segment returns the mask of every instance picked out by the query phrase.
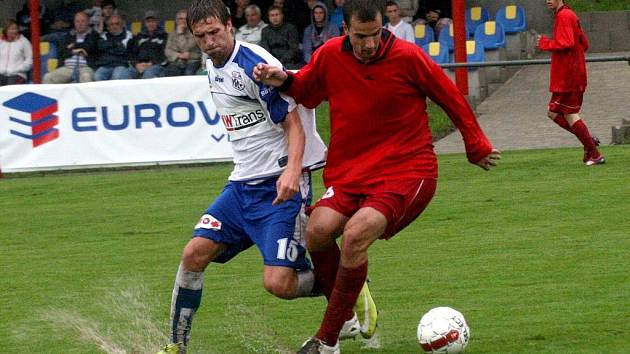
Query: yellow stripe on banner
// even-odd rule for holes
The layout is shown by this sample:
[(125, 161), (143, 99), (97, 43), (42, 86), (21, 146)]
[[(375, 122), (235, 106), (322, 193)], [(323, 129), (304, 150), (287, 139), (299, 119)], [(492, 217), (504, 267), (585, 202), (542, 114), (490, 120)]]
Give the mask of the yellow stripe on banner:
[(415, 27), (415, 37), (418, 38), (424, 38), (426, 34), (426, 28), (424, 24), (417, 24)]
[(510, 19), (512, 20), (516, 18), (517, 14), (517, 7), (514, 5), (508, 5), (510, 6), (506, 6), (506, 19)]
[(480, 7), (472, 7), (471, 10), (471, 19), (475, 21), (479, 21), (481, 18), (482, 8)]
[(494, 35), (496, 32), (496, 22), (494, 21), (487, 21), (485, 24), (485, 34), (488, 35)]
[(440, 42), (432, 42), (430, 43), (429, 44), (429, 54), (432, 56), (438, 56), (440, 53)]
[(48, 55), (50, 51), (50, 43), (48, 42), (40, 42), (40, 55)]
[(474, 40), (469, 40), (467, 41), (466, 42), (466, 49), (467, 55), (471, 55), (475, 53), (475, 49), (476, 43)]

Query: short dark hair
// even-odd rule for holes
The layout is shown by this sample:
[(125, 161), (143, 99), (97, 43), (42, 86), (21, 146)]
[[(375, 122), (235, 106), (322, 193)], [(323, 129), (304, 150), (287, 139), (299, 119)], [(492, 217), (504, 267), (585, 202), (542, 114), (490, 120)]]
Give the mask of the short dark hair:
[(398, 3), (396, 1), (390, 0), (386, 2), (385, 6), (387, 7), (391, 6), (395, 6), (399, 7)]
[(379, 13), (383, 17), (385, 6), (385, 0), (348, 0), (343, 4), (344, 19), (346, 26), (350, 26), (350, 18), (355, 17), (361, 22), (367, 22), (374, 21)]
[(271, 12), (272, 10), (276, 10), (280, 11), (280, 13), (284, 15), (284, 11), (282, 7), (277, 5), (273, 5), (269, 7), (267, 11), (267, 14)]
[(190, 6), (188, 10), (187, 20), (187, 24), (192, 33), (192, 28), (195, 24), (205, 20), (210, 17), (216, 17), (225, 26), (230, 18), (228, 7), (220, 0), (195, 0)]

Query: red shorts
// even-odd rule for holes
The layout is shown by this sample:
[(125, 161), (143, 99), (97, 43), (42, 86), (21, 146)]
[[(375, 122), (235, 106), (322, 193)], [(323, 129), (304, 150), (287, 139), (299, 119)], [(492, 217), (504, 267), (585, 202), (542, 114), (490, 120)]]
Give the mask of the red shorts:
[(567, 114), (574, 114), (580, 112), (583, 100), (583, 96), (584, 92), (552, 92), (552, 96), (549, 103), (549, 111), (556, 113)]
[(411, 178), (403, 179), (401, 178), (367, 186), (361, 195), (331, 186), (322, 197), (312, 208), (328, 207), (346, 216), (350, 217), (361, 208), (368, 207), (376, 209), (386, 217), (387, 225), (385, 232), (380, 238), (389, 239), (417, 218), (431, 201), (436, 189), (436, 179), (430, 178), (425, 179)]

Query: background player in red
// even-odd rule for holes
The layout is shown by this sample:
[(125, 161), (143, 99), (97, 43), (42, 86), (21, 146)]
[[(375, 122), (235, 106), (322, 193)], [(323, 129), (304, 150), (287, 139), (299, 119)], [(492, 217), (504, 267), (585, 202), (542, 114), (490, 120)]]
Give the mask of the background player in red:
[[(500, 153), (493, 148), (479, 126), (472, 110), (464, 97), (438, 66), (414, 44), (398, 39), (382, 27), (385, 1), (365, 0), (347, 0), (344, 5), (346, 36), (331, 39), (315, 52), (311, 62), (295, 74), (260, 63), (254, 71), (254, 76), (268, 85), (276, 86), (307, 107), (315, 107), (326, 98), (330, 104), (331, 134), (326, 166), (324, 170), (324, 183), (327, 191), (314, 207), (307, 228), (307, 246), (313, 260), (316, 278), (328, 299), (328, 305), (320, 328), (316, 335), (305, 342), (298, 353), (339, 353), (338, 334), (345, 320), (352, 316), (352, 308), (367, 276), (369, 246), (379, 238), (388, 239), (416, 219), (432, 199), (436, 187), (437, 161), (433, 148), (426, 110), (426, 97), (439, 104), (462, 133), (469, 161), (487, 170), (500, 158)], [(343, 233), (341, 251), (335, 240)]]
[(584, 147), (583, 162), (588, 166), (603, 164), (605, 160), (598, 150), (599, 140), (591, 136), (588, 128), (579, 115), (587, 82), (586, 62), (584, 53), (589, 47), (588, 41), (580, 26), (579, 19), (573, 10), (565, 4), (563, 0), (546, 0), (547, 7), (555, 12), (555, 20), (553, 30), (553, 40), (543, 35), (538, 37), (538, 46), (542, 51), (551, 51), (551, 63), (550, 90), (552, 94), (549, 104), (548, 117), (561, 127), (575, 135)]

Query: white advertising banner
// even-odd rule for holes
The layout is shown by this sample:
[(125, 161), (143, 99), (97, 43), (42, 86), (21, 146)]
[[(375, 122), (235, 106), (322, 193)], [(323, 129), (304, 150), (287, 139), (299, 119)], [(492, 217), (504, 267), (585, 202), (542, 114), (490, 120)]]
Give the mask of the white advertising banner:
[(0, 87), (0, 170), (10, 172), (166, 163), (221, 161), (231, 160), (232, 152), (225, 129), (210, 98), (207, 79), (204, 75), (144, 80), (126, 80), (60, 85), (20, 85)]

